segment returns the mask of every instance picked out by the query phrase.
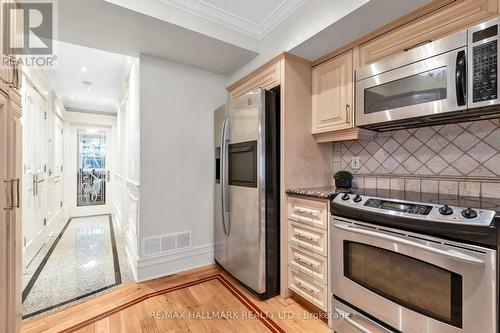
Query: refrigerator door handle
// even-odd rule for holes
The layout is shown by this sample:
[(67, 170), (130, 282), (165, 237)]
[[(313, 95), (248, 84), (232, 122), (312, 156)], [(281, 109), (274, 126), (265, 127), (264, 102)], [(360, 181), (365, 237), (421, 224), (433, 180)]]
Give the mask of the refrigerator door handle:
[(229, 129), (230, 123), (227, 117), (224, 122), (224, 125), (222, 133), (222, 139), (223, 141), (221, 147), (221, 151), (223, 155), (222, 161), (223, 165), (222, 172), (222, 191), (223, 195), (222, 200), (223, 210), (223, 218), (224, 226), (228, 236), (229, 236), (230, 232), (229, 202), (228, 179), (228, 160), (229, 156), (228, 153)]
[(227, 118), (223, 120), (221, 131), (220, 155), (221, 173), (220, 177), (221, 189), (221, 199), (222, 208), (221, 206), (222, 218), (222, 222), (224, 234), (227, 235), (227, 231), (225, 221), (225, 165), (226, 167), (225, 160), (225, 130), (226, 126)]

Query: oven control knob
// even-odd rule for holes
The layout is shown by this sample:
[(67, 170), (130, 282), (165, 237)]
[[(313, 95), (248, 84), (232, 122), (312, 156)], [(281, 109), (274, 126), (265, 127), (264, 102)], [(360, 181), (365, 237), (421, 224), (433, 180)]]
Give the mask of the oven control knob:
[(477, 217), (478, 215), (478, 213), (474, 210), (471, 208), (467, 208), (461, 212), (461, 215), (465, 218), (469, 219), (473, 219)]
[(362, 201), (362, 197), (359, 195), (355, 195), (353, 199), (353, 201), (357, 203)]
[(344, 193), (342, 197), (340, 198), (345, 201), (346, 201), (350, 199), (350, 197), (348, 193)]
[(439, 213), (442, 215), (452, 215), (453, 213), (453, 209), (447, 205), (442, 206), (444, 207), (439, 208)]

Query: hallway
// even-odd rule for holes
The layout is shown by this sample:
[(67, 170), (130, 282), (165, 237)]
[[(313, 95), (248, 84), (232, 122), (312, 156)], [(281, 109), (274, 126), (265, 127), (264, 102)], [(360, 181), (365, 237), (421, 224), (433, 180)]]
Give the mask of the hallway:
[(57, 311), (103, 293), (114, 287), (132, 282), (134, 278), (125, 251), (124, 240), (117, 223), (112, 221), (111, 215), (100, 215), (69, 219), (59, 235), (49, 241), (41, 250), (27, 269), (27, 273), (23, 275), (23, 319), (27, 319)]

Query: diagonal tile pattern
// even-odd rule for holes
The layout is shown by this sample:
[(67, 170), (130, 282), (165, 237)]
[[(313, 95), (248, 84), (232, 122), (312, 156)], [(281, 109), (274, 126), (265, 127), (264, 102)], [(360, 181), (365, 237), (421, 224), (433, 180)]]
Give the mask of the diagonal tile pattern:
[[(335, 161), (334, 166), (335, 171), (341, 170), (347, 170), (355, 174), (375, 173), (380, 174), (441, 176), (472, 177), (500, 177), (500, 126), (498, 120), (485, 120), (480, 121), (395, 131), (388, 133), (379, 133), (375, 139), (370, 141), (348, 141), (334, 144)], [(360, 156), (361, 169), (357, 170), (351, 169), (351, 161), (353, 156)]]

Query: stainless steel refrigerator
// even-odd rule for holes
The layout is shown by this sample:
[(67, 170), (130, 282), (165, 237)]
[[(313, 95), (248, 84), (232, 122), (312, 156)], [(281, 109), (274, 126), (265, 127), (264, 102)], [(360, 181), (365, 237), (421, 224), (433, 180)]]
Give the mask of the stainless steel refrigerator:
[(215, 132), (214, 139), (216, 171), (214, 210), (214, 259), (228, 272), (263, 298), (268, 298), (278, 294), (280, 274), (279, 269), (279, 166), (280, 160), (279, 143), (280, 109), (279, 87), (271, 91), (258, 89), (235, 99), (215, 111), (214, 118)]

